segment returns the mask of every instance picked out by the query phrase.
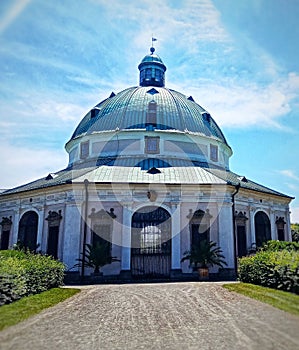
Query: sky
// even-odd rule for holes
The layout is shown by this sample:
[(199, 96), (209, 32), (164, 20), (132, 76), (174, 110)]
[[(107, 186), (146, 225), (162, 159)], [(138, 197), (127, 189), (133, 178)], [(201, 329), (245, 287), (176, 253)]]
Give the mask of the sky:
[(68, 159), (64, 146), (71, 136), (76, 126), (88, 111), (112, 92), (118, 93), (126, 87), (138, 85), (138, 64), (149, 51), (152, 36), (158, 39), (155, 43), (156, 51), (167, 67), (166, 86), (193, 97), (196, 102), (208, 110), (221, 128), (234, 153), (230, 162), (231, 170), (261, 184), (296, 198), (291, 202), (291, 222), (299, 222), (299, 24), (299, 0), (126, 0), (63, 0), (59, 1), (29, 0), (0, 0), (0, 7), (0, 181), (0, 188), (11, 188), (47, 175), (66, 167)]

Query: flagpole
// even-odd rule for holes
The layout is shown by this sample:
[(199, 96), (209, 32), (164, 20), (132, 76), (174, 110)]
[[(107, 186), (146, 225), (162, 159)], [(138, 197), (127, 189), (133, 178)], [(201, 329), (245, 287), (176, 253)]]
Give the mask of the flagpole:
[(153, 43), (155, 41), (157, 41), (157, 39), (153, 37), (153, 33), (152, 36), (152, 40), (151, 38), (152, 41), (152, 48), (154, 44)]

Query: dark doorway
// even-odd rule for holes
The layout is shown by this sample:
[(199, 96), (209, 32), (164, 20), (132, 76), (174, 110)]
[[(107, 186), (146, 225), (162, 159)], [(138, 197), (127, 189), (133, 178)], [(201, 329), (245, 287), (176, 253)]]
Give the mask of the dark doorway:
[(245, 226), (241, 225), (243, 226), (237, 226), (237, 249), (238, 257), (242, 257), (247, 255), (247, 250), (246, 237), (246, 233)]
[(1, 247), (0, 249), (3, 250), (7, 250), (9, 245), (9, 237), (10, 231), (6, 230), (4, 230), (3, 232), (2, 230), (1, 241)]
[(255, 227), (256, 245), (257, 247), (261, 247), (264, 243), (271, 239), (271, 230), (270, 221), (268, 217), (264, 212), (260, 211), (255, 214)]
[(58, 257), (58, 246), (59, 230), (59, 226), (50, 226), (49, 229), (48, 235), (47, 254), (53, 256), (56, 260)]
[(284, 229), (278, 228), (277, 231), (278, 235), (278, 239), (279, 241), (283, 241), (285, 240)]
[(18, 241), (21, 245), (22, 246), (31, 250), (32, 251), (36, 251), (37, 245), (37, 240), (38, 218), (38, 214), (33, 211), (27, 211), (22, 217), (19, 223)]
[(171, 218), (169, 213), (164, 209), (160, 207), (149, 206), (141, 209), (134, 213), (132, 220), (131, 258), (131, 268), (132, 276), (136, 278), (162, 278), (169, 277), (171, 268)]

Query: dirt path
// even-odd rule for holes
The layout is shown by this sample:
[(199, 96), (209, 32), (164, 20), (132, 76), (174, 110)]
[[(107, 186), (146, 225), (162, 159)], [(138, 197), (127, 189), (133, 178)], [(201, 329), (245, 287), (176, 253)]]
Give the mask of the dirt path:
[(223, 289), (219, 283), (187, 283), (104, 285), (86, 287), (78, 294), (68, 300), (0, 333), (0, 349), (30, 349), (78, 350), (85, 349), (184, 349), (203, 349), (273, 349), (286, 350), (299, 349), (299, 318), (261, 303)]

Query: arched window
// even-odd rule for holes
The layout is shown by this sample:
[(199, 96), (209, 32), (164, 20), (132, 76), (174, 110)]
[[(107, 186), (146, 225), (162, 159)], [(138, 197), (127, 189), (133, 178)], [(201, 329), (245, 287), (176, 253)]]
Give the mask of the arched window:
[(255, 227), (256, 245), (257, 247), (261, 247), (264, 243), (271, 239), (271, 230), (270, 221), (268, 217), (264, 212), (260, 211), (255, 214)]
[(37, 247), (37, 240), (38, 220), (38, 216), (36, 212), (32, 211), (29, 211), (24, 214), (23, 215), (19, 223), (18, 241), (23, 247), (28, 248), (33, 251), (35, 251)]

